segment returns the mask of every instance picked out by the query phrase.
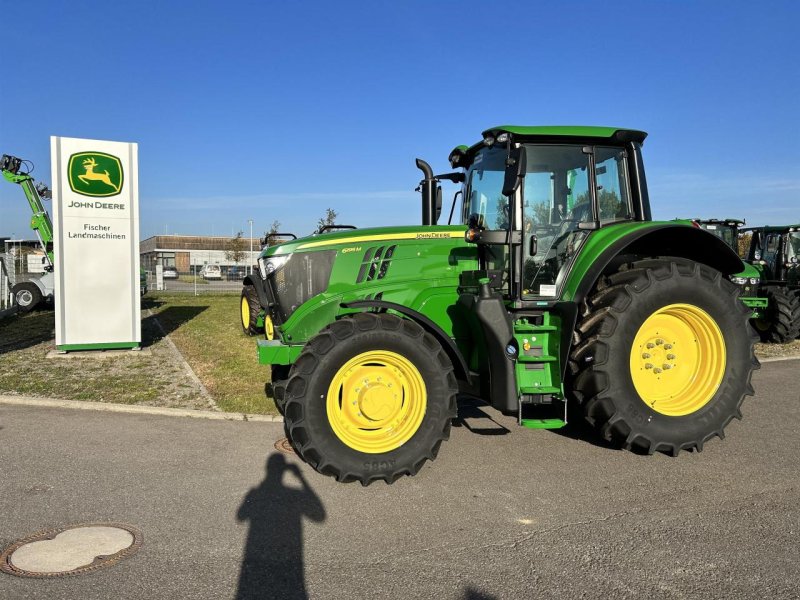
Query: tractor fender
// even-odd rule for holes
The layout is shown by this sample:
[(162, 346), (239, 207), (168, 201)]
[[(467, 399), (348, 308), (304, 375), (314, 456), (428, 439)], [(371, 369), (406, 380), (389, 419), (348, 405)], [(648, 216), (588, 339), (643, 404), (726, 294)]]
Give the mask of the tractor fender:
[(744, 270), (744, 263), (736, 253), (724, 242), (712, 234), (699, 228), (672, 223), (666, 223), (631, 231), (615, 239), (602, 250), (582, 276), (576, 287), (571, 300), (577, 303), (582, 302), (592, 290), (600, 277), (609, 267), (616, 258), (622, 256), (666, 256), (683, 258), (706, 265), (719, 271), (726, 276), (737, 274)]
[(253, 274), (250, 274), (245, 277), (243, 281), (243, 285), (252, 285), (256, 291), (261, 307), (265, 309), (269, 306), (269, 300), (266, 291), (265, 284), (261, 278)]
[(455, 370), (456, 377), (470, 383), (470, 373), (466, 361), (453, 340), (431, 319), (409, 307), (391, 302), (380, 300), (360, 300), (339, 304), (344, 309), (369, 309), (374, 308), (382, 311), (389, 310), (395, 311), (416, 322), (437, 339), (449, 357)]

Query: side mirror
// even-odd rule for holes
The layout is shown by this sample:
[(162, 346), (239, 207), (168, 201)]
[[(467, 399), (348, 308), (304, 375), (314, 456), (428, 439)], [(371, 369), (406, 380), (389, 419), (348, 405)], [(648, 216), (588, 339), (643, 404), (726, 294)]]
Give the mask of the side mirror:
[(526, 150), (524, 146), (520, 146), (511, 149), (506, 160), (505, 174), (502, 192), (502, 194), (509, 197), (513, 195), (519, 187), (526, 172)]
[(537, 254), (538, 248), (538, 240), (536, 235), (531, 235), (529, 242), (529, 257), (533, 257)]

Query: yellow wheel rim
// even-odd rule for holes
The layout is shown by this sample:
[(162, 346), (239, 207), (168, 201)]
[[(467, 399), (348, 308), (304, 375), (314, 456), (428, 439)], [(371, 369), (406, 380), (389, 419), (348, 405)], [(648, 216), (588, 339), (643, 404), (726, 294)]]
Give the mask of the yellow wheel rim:
[(250, 323), (250, 315), (249, 304), (246, 298), (242, 296), (241, 301), (241, 316), (243, 327), (248, 330)]
[(427, 400), (425, 383), (418, 369), (405, 357), (389, 351), (369, 351), (357, 355), (342, 366), (334, 376), (329, 386), (326, 405), (328, 421), (337, 437), (350, 448), (361, 452), (374, 454), (389, 452), (405, 444), (418, 430), (425, 415)]
[(264, 323), (265, 333), (267, 340), (274, 340), (274, 325), (270, 315), (266, 315)]
[(715, 320), (701, 308), (687, 304), (672, 304), (659, 309), (646, 319), (636, 334), (630, 356), (630, 371), (635, 388), (639, 395), (653, 410), (668, 416), (679, 416), (691, 414), (706, 405), (714, 396), (723, 380), (726, 364), (726, 352), (724, 338)]

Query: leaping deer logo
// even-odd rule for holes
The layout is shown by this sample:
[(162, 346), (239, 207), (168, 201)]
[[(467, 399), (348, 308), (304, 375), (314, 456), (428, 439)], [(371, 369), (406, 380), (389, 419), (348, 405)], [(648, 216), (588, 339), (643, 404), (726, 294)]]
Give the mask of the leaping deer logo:
[(105, 169), (104, 173), (95, 173), (94, 168), (98, 165), (94, 157), (91, 157), (83, 160), (82, 164), (85, 170), (84, 174), (78, 176), (79, 179), (86, 184), (89, 185), (90, 181), (99, 181), (113, 188), (115, 192), (119, 192), (119, 186), (113, 183), (110, 178), (109, 171)]

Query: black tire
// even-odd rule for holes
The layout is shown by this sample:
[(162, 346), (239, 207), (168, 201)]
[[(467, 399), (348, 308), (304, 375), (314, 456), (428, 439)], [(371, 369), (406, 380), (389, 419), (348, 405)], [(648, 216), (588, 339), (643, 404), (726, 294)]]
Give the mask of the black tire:
[(267, 396), (273, 400), (279, 413), (284, 416), (285, 408), (285, 391), (288, 380), (290, 370), (290, 366), (284, 365), (272, 365), (271, 370), (271, 381), (267, 384), (265, 388)]
[(42, 295), (40, 289), (33, 282), (22, 282), (13, 286), (11, 291), (14, 298), (14, 302), (18, 307), (18, 311), (22, 313), (28, 313), (37, 307), (42, 302)]
[(788, 343), (797, 338), (800, 333), (800, 296), (782, 287), (767, 287), (765, 291), (768, 299), (768, 305), (764, 319), (754, 319), (754, 327), (764, 343), (777, 343), (781, 344)]
[[(242, 310), (240, 304), (240, 320), (244, 333), (250, 336), (256, 335), (264, 331), (264, 328), (257, 325), (259, 315), (261, 312), (261, 307), (256, 290), (253, 285), (244, 285), (241, 294), (241, 303), (247, 303), (247, 311)], [(245, 313), (246, 311), (249, 319), (245, 322)]]
[[(724, 438), (724, 429), (734, 417), (741, 419), (740, 408), (745, 396), (754, 394), (750, 381), (752, 372), (760, 366), (754, 355), (755, 334), (748, 324), (749, 310), (738, 300), (739, 290), (720, 273), (706, 266), (681, 259), (653, 259), (630, 263), (601, 281), (587, 301), (587, 310), (577, 326), (576, 341), (571, 357), (572, 390), (584, 413), (586, 420), (608, 441), (625, 448), (651, 454), (659, 450), (675, 456), (682, 450), (702, 450), (704, 443), (715, 436)], [(634, 339), (645, 320), (659, 310), (673, 304), (688, 304), (700, 309), (715, 321), (724, 341), (725, 365), (719, 385), (704, 405), (683, 416), (670, 416), (653, 409), (637, 392), (631, 372), (631, 353), (634, 348)]]
[[(436, 459), (442, 441), (448, 439), (452, 420), (457, 414), (456, 403), (457, 383), (450, 359), (436, 339), (413, 321), (388, 314), (359, 313), (339, 320), (326, 327), (308, 343), (292, 367), (285, 393), (285, 430), (297, 454), (322, 474), (334, 477), (341, 482), (357, 481), (366, 486), (377, 480), (392, 483), (402, 476), (416, 474), (426, 461)], [(326, 400), (329, 386), (339, 369), (353, 357), (369, 351), (387, 351), (395, 353), (410, 361), (421, 376), (425, 386), (425, 408), (421, 423), (410, 439), (395, 449), (379, 454), (363, 452), (346, 445), (334, 431), (326, 413)]]

